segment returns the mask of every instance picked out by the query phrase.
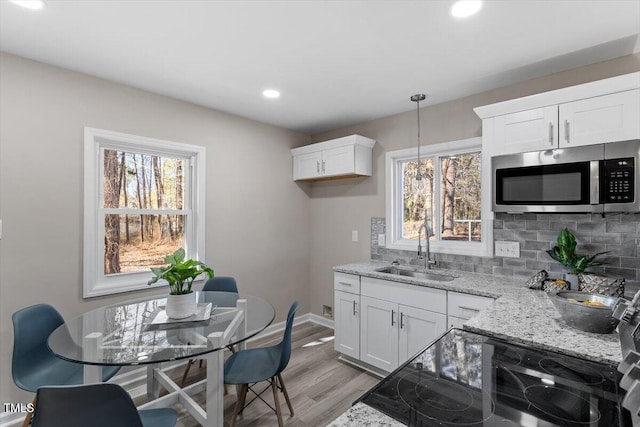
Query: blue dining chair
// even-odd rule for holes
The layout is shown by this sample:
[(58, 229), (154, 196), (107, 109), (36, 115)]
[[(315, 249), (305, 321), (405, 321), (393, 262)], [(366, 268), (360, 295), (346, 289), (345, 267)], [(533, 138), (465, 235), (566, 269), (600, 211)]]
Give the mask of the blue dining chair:
[(36, 394), (36, 404), (31, 427), (167, 427), (174, 427), (177, 421), (177, 412), (170, 408), (151, 409), (138, 411), (129, 394), (120, 385), (109, 383), (94, 384), (74, 386), (48, 386), (39, 388)]
[(228, 276), (216, 276), (206, 281), (203, 287), (202, 291), (218, 291), (238, 293), (237, 283), (234, 277)]
[[(48, 347), (47, 340), (52, 332), (65, 322), (63, 318), (55, 308), (47, 304), (38, 304), (18, 310), (12, 316), (14, 335), (12, 363), (12, 376), (15, 384), (22, 389), (35, 393), (39, 387), (46, 386), (83, 384), (83, 365), (64, 360), (54, 355)], [(103, 371), (103, 381), (107, 381), (117, 373), (120, 368), (119, 366), (104, 366)], [(31, 416), (30, 412), (25, 421), (26, 426)], [(70, 338), (70, 343), (74, 342)]]
[[(202, 291), (215, 291), (233, 293), (237, 300), (238, 292), (237, 282), (234, 277), (228, 276), (216, 276), (207, 280), (204, 285)], [(182, 377), (181, 383), (184, 388), (186, 380), (191, 367), (196, 361), (196, 359), (190, 359), (188, 362)], [(203, 364), (201, 358), (199, 366), (202, 369)], [(233, 347), (229, 347), (230, 351), (234, 351)]]
[[(282, 379), (281, 373), (288, 365), (291, 353), (291, 336), (294, 317), (299, 305), (295, 301), (291, 306), (288, 313), (283, 338), (279, 344), (269, 347), (242, 350), (232, 354), (224, 364), (224, 384), (231, 384), (240, 385), (238, 395), (231, 426), (235, 427), (237, 417), (248, 404), (259, 398), (269, 405), (259, 396), (270, 387), (267, 387), (257, 394), (251, 387), (259, 382), (268, 381), (273, 392), (275, 408), (270, 408), (276, 412), (279, 427), (283, 425), (277, 390), (282, 391), (292, 417), (294, 413), (286, 388)], [(256, 396), (245, 406), (246, 396), (249, 388)]]

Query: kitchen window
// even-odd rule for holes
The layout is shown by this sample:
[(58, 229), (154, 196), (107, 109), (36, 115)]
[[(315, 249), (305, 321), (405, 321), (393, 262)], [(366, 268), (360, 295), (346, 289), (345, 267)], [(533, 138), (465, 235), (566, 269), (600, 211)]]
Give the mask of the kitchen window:
[(90, 297), (147, 288), (146, 282), (151, 278), (150, 268), (164, 265), (164, 257), (183, 247), (189, 258), (204, 260), (204, 173), (205, 151), (204, 147), (190, 145), (89, 128), (85, 128), (84, 189), (84, 297)]
[[(481, 138), (473, 138), (457, 141), (421, 146), (420, 161), (420, 172), (422, 179), (416, 180), (418, 168), (418, 149), (413, 148), (386, 153), (387, 248), (417, 251), (419, 229), (427, 216), (430, 238), (430, 249), (434, 252), (465, 255), (490, 256), (492, 233), (491, 221), (487, 220), (488, 215), (483, 215), (481, 202), (484, 192), (490, 190), (481, 183), (482, 169)], [(422, 234), (423, 243), (425, 238), (423, 229)]]

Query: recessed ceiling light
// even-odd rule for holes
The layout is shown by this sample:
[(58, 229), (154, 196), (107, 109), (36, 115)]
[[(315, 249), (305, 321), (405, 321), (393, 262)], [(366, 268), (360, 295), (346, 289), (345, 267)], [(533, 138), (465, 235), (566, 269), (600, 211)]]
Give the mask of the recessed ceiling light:
[(35, 10), (39, 10), (44, 8), (45, 4), (44, 1), (40, 0), (11, 0), (13, 3), (24, 8)]
[(476, 13), (481, 9), (482, 5), (482, 0), (459, 0), (454, 3), (450, 9), (450, 13), (455, 17), (460, 18), (464, 18), (472, 15)]
[(272, 89), (267, 89), (262, 92), (263, 96), (264, 96), (267, 98), (275, 99), (280, 97), (280, 92), (276, 90)]

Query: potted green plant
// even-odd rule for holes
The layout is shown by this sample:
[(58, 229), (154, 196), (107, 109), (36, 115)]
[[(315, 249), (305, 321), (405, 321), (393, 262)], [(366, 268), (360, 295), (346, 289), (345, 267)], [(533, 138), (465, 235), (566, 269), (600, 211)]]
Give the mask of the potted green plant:
[(155, 267), (150, 269), (154, 275), (148, 282), (147, 285), (152, 285), (160, 280), (164, 280), (168, 282), (170, 289), (169, 295), (167, 299), (166, 312), (169, 318), (179, 319), (189, 317), (195, 313), (197, 305), (195, 294), (192, 290), (193, 280), (202, 274), (206, 274), (210, 278), (214, 277), (214, 271), (203, 263), (192, 259), (185, 260), (185, 250), (181, 247), (171, 255), (165, 257), (164, 261), (167, 265), (163, 267)]
[(577, 278), (579, 274), (583, 273), (586, 269), (590, 267), (602, 265), (602, 263), (594, 260), (597, 256), (605, 254), (607, 252), (600, 252), (590, 256), (577, 254), (576, 251), (577, 242), (575, 237), (568, 228), (564, 228), (559, 234), (557, 238), (557, 245), (550, 250), (546, 251), (552, 259), (556, 260), (567, 268), (570, 275), (574, 275), (573, 282), (570, 278), (569, 281), (577, 286), (578, 282)]

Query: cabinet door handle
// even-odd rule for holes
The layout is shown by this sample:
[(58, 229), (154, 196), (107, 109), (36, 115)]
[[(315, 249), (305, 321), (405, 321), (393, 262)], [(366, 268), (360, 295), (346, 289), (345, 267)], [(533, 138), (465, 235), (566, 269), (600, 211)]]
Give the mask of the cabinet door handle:
[(553, 139), (554, 134), (553, 130), (554, 128), (553, 123), (550, 122), (549, 125), (549, 141), (550, 145), (554, 146), (554, 137)]
[(357, 304), (356, 301), (353, 301), (353, 315), (355, 316), (357, 314), (356, 309)]
[(568, 143), (570, 143), (570, 124), (567, 119), (564, 123), (565, 125), (565, 141)]
[(391, 325), (394, 326), (395, 324), (394, 315), (395, 317), (395, 312), (393, 309), (391, 312)]
[(321, 162), (317, 161), (317, 173), (320, 173), (320, 163)]
[(348, 282), (339, 281), (338, 283), (341, 285), (347, 286), (351, 287), (349, 286), (352, 286), (352, 284)]
[(400, 312), (400, 328), (402, 329), (404, 326), (404, 313), (402, 312)]
[(324, 174), (325, 170), (325, 162), (323, 159), (322, 164), (322, 171)]

